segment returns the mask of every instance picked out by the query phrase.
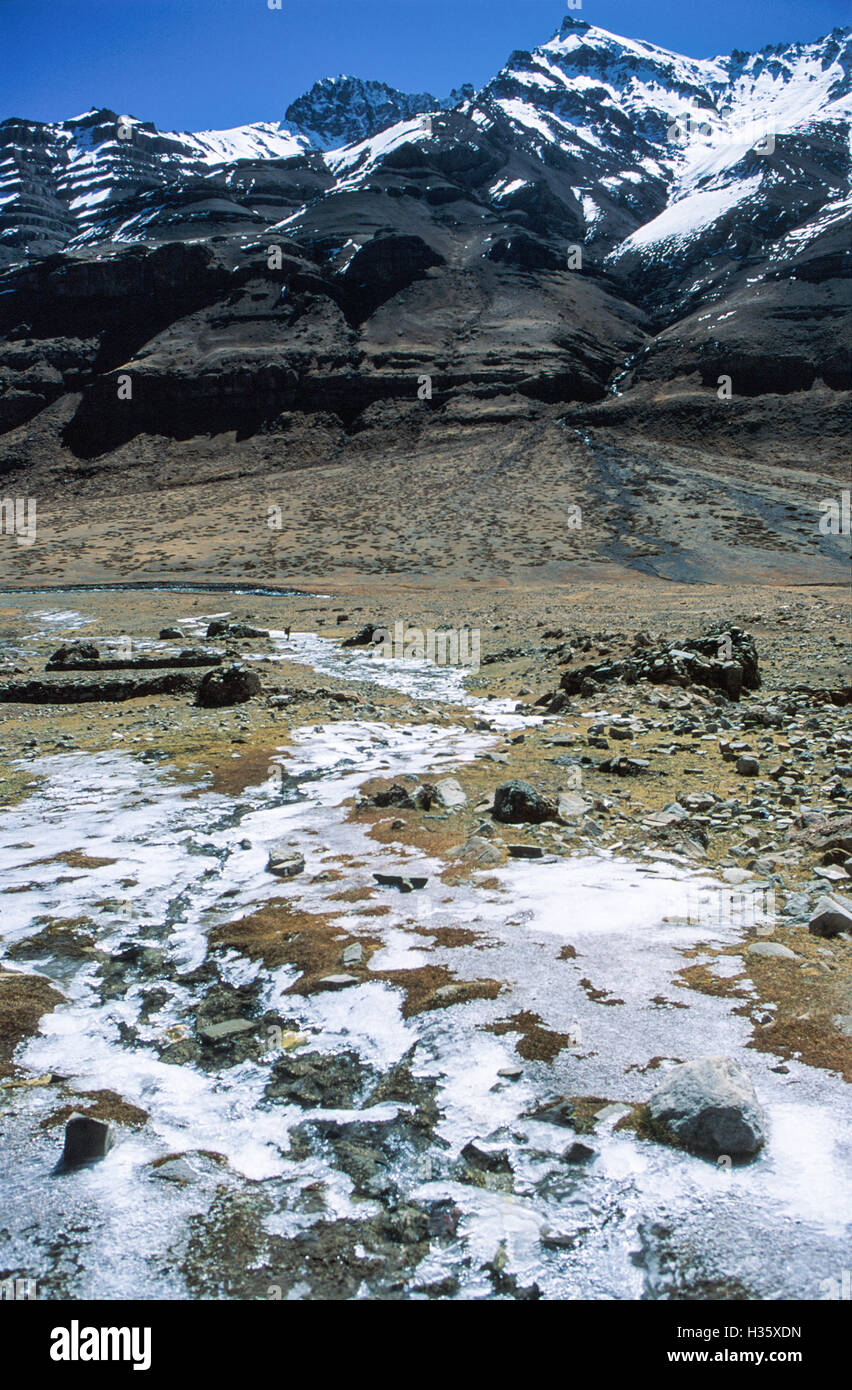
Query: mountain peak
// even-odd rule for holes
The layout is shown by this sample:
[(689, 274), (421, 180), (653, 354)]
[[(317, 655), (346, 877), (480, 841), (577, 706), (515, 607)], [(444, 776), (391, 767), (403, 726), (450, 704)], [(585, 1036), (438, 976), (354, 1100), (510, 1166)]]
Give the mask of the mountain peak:
[(558, 32), (560, 38), (568, 34), (573, 33), (579, 33), (589, 30), (592, 26), (587, 22), (583, 20), (577, 19), (572, 15), (566, 15), (563, 19)]
[(429, 93), (405, 93), (382, 82), (349, 75), (321, 78), (305, 93), (290, 104), (285, 114), (286, 123), (299, 127), (318, 147), (328, 149), (365, 140), (398, 122), (445, 105)]

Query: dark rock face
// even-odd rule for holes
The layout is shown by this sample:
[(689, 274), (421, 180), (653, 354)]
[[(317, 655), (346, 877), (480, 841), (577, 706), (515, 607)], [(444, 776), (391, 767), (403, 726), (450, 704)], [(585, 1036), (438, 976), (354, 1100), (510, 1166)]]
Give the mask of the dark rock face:
[(173, 669), (212, 666), (218, 665), (223, 660), (219, 653), (195, 649), (186, 649), (174, 656), (141, 656), (122, 659), (91, 659), (69, 655), (62, 661), (57, 661), (53, 657), (46, 665), (46, 672), (57, 671), (93, 671)]
[(10, 683), (0, 686), (0, 703), (65, 704), (89, 702), (117, 702), (149, 695), (172, 694), (194, 691), (198, 684), (198, 678), (190, 674), (171, 672), (164, 676), (111, 681), (107, 680), (87, 681), (78, 680), (52, 681), (31, 680), (26, 682)]
[(496, 820), (507, 824), (538, 823), (558, 820), (558, 809), (554, 800), (541, 794), (530, 784), (522, 780), (512, 780), (498, 786), (495, 792), (493, 814)]
[(419, 236), (389, 234), (376, 237), (353, 255), (345, 272), (344, 285), (355, 306), (354, 312), (357, 322), (367, 318), (383, 303), (422, 277), (427, 268), (444, 264), (444, 258), (435, 251)]
[(218, 708), (245, 702), (261, 692), (261, 681), (256, 673), (239, 665), (232, 666), (212, 671), (205, 675), (200, 684), (196, 702), (199, 706), (207, 708)]

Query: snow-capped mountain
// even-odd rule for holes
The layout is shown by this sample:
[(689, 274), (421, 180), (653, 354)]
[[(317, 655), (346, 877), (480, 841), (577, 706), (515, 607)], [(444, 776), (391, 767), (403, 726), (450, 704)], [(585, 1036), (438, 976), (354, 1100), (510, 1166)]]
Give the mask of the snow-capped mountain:
[[(732, 369), (744, 394), (844, 388), (848, 380), (850, 173), (850, 30), (837, 30), (819, 41), (696, 60), (568, 18), (545, 44), (514, 54), (480, 91), (465, 88), (443, 100), (353, 78), (326, 79), (289, 107), (283, 121), (198, 133), (161, 132), (149, 123), (101, 109), (52, 126), (13, 118), (0, 127), (0, 330), (12, 345), (0, 350), (0, 428), (15, 427), (67, 392), (84, 391), (68, 437), (84, 450), (105, 448), (125, 430), (257, 429), (286, 409), (334, 413), (346, 423), (408, 387), (428, 361), (447, 393), (513, 394), (550, 402), (600, 402), (663, 380), (712, 382)], [(146, 384), (135, 411), (115, 414), (112, 372), (129, 361)]]
[[(284, 122), (258, 123), (228, 131), (160, 132), (151, 124), (102, 109), (53, 125), (13, 119), (0, 122), (0, 253), (7, 262), (50, 253), (65, 245), (253, 229), (287, 219), (322, 196), (363, 186), (404, 147), (458, 149), (482, 136), (501, 148), (504, 166), (489, 184), (477, 184), (477, 197), (506, 213), (548, 204), (562, 224), (615, 260), (679, 256), (693, 234), (704, 238), (739, 205), (777, 200), (780, 184), (789, 192), (794, 170), (797, 192), (776, 229), (787, 235), (797, 219), (843, 198), (852, 75), (849, 31), (838, 31), (815, 43), (771, 47), (760, 52), (697, 60), (636, 40), (623, 39), (569, 15), (552, 39), (532, 51), (515, 51), (500, 72), (477, 94), (469, 86), (442, 99), (352, 77), (324, 78), (288, 107)], [(837, 181), (799, 166), (810, 162), (802, 144), (825, 143)], [(301, 168), (301, 177), (279, 175), (287, 160)], [(781, 146), (782, 169), (767, 156)]]

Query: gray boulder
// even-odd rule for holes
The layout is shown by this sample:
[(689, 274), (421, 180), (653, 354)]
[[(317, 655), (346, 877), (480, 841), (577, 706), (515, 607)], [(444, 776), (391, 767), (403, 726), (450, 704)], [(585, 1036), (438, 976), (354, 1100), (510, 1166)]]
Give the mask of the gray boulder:
[(435, 800), (438, 805), (446, 809), (457, 809), (467, 804), (467, 797), (459, 782), (453, 778), (445, 778), (435, 783)]
[(697, 1153), (717, 1158), (721, 1155), (750, 1158), (760, 1150), (766, 1139), (766, 1117), (758, 1101), (750, 1077), (738, 1061), (724, 1056), (709, 1056), (678, 1065), (669, 1072), (648, 1100), (648, 1112), (661, 1137)]
[(279, 877), (287, 878), (296, 876), (305, 870), (305, 861), (303, 855), (288, 845), (272, 846), (268, 854), (267, 871)]
[(852, 933), (852, 901), (839, 894), (825, 895), (818, 900), (814, 914), (809, 923), (809, 933), (824, 937), (833, 937), (843, 933)]

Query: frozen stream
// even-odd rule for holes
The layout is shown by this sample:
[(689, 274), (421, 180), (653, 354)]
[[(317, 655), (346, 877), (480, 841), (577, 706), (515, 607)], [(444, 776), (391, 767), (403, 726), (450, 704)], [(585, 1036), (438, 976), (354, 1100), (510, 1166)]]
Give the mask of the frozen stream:
[[(269, 1236), (293, 1237), (317, 1220), (361, 1219), (381, 1208), (358, 1192), (327, 1150), (293, 1156), (293, 1131), (315, 1112), (263, 1097), (277, 1051), (215, 1070), (161, 1059), (159, 1046), (167, 1030), (190, 1031), (203, 994), (208, 932), (283, 895), (308, 912), (335, 914), (346, 933), (382, 938), (370, 967), (386, 972), (444, 964), (457, 980), (498, 979), (501, 994), (403, 1017), (403, 990), (381, 979), (305, 996), (285, 993), (300, 973), (288, 964), (269, 971), (234, 952), (217, 955), (220, 981), (259, 985), (259, 1012), (297, 1020), (307, 1051), (352, 1052), (380, 1074), (411, 1053), (413, 1075), (433, 1079), (439, 1116), (426, 1144), (399, 1150), (393, 1177), (405, 1200), (427, 1204), (451, 1197), (460, 1213), (454, 1238), (435, 1238), (408, 1287), (454, 1277), (457, 1297), (494, 1296), (484, 1265), (503, 1247), (507, 1272), (551, 1298), (665, 1297), (670, 1287), (738, 1290), (761, 1299), (817, 1297), (850, 1263), (852, 1111), (847, 1086), (830, 1074), (745, 1049), (752, 1028), (731, 1000), (684, 989), (676, 973), (696, 961), (729, 971), (739, 963), (714, 951), (737, 941), (737, 928), (713, 916), (711, 883), (673, 865), (632, 863), (610, 855), (536, 862), (515, 861), (488, 874), (498, 885), (446, 887), (436, 877), (442, 865), (399, 845), (382, 846), (346, 818), (345, 803), (371, 775), (450, 773), (492, 745), (493, 735), (433, 724), (396, 725), (354, 720), (300, 728), (284, 765), (298, 784), (282, 795), (266, 783), (235, 798), (175, 784), (152, 763), (119, 751), (44, 757), (36, 769), (43, 781), (24, 803), (0, 814), (0, 954), (43, 929), (45, 918), (90, 918), (100, 949), (114, 954), (131, 942), (165, 952), (161, 978), (131, 981), (120, 997), (100, 998), (98, 965), (83, 958), (6, 958), (2, 968), (45, 973), (67, 997), (15, 1058), (35, 1076), (58, 1073), (75, 1092), (109, 1089), (149, 1113), (144, 1128), (123, 1129), (103, 1163), (58, 1179), (49, 1175), (61, 1144), (61, 1128), (41, 1129), (41, 1121), (64, 1100), (52, 1085), (0, 1089), (0, 1269), (36, 1279), (44, 1297), (192, 1297), (182, 1261), (190, 1231), (224, 1188), (268, 1200), (261, 1219)], [(770, 1120), (770, 1141), (756, 1162), (730, 1170), (613, 1130), (621, 1111), (606, 1115), (587, 1141), (597, 1156), (582, 1168), (561, 1161), (573, 1131), (528, 1115), (553, 1094), (640, 1101), (660, 1079), (651, 1059), (681, 1060), (710, 1053), (732, 1053), (746, 1064)], [(286, 654), (328, 674), (383, 680), (419, 700), (471, 704), (455, 671), (406, 662), (380, 664), (304, 633), (286, 644)], [(487, 1032), (485, 1026), (523, 1013), (574, 1040), (550, 1062), (524, 1061), (517, 1080), (497, 1074), (518, 1064), (515, 1031)], [(473, 1139), (491, 1140), (510, 1156), (514, 1182), (461, 1180), (458, 1154)], [(305, 854), (305, 874), (284, 883), (265, 871), (268, 844), (282, 838)], [(319, 1115), (343, 1124), (391, 1124), (406, 1107), (397, 1101)], [(182, 1185), (158, 1177), (153, 1161), (174, 1152), (195, 1155), (195, 1181)], [(428, 875), (427, 888), (410, 896), (374, 885), (376, 870)], [(475, 944), (444, 947), (423, 931), (461, 926), (475, 932)], [(83, 870), (43, 861), (76, 851), (106, 862)], [(523, 723), (507, 703), (477, 706), (505, 728)], [(340, 888), (375, 888), (368, 903), (339, 901)], [(209, 1258), (226, 1280), (237, 1254), (224, 1248)], [(163, 990), (155, 1009), (145, 1003), (153, 983)], [(559, 1238), (543, 1245), (543, 1226)]]

